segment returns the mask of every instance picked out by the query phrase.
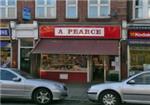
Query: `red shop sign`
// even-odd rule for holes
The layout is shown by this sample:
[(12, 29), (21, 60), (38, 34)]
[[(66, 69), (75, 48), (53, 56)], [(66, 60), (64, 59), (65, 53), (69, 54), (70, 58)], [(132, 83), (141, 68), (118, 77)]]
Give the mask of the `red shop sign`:
[(150, 38), (150, 31), (129, 31), (128, 34), (129, 34), (129, 38)]
[(113, 39), (120, 39), (121, 37), (120, 31), (120, 27), (118, 26), (53, 26), (43, 25), (41, 26), (40, 26), (39, 30), (40, 34), (40, 38), (96, 38)]

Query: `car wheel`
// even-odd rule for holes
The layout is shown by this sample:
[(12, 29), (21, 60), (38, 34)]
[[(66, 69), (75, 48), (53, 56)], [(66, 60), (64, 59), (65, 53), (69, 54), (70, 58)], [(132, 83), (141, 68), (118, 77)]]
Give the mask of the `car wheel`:
[(34, 102), (41, 105), (45, 105), (51, 103), (52, 99), (52, 95), (50, 91), (48, 89), (44, 88), (39, 88), (41, 89), (38, 89), (34, 92), (33, 97)]
[(121, 103), (120, 97), (114, 92), (110, 91), (106, 91), (108, 92), (104, 92), (100, 95), (99, 100), (101, 105), (120, 105)]

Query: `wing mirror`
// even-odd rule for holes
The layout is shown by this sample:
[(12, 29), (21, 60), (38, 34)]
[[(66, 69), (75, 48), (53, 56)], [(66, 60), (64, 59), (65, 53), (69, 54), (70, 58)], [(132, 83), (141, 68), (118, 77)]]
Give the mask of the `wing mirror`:
[(21, 78), (17, 77), (13, 78), (12, 80), (16, 82), (20, 82), (21, 80)]
[(135, 84), (135, 80), (131, 80), (127, 82), (129, 83), (127, 84)]

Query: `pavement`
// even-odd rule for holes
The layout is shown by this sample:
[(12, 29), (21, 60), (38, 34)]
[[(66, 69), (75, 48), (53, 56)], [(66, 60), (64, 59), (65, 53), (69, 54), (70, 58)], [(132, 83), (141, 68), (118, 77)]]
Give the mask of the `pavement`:
[(87, 96), (87, 92), (88, 88), (93, 84), (91, 83), (82, 83), (84, 84), (76, 83), (68, 83), (70, 84), (66, 84), (68, 88), (68, 94), (69, 96), (65, 99), (68, 100), (83, 100), (81, 101), (86, 100), (84, 101), (88, 100)]

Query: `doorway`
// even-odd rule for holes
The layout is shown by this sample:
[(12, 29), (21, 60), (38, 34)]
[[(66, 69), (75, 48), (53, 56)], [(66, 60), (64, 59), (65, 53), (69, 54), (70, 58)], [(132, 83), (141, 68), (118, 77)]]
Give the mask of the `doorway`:
[(92, 69), (93, 73), (92, 80), (94, 82), (104, 82), (104, 56), (94, 55), (96, 56), (92, 56)]
[(19, 42), (19, 46), (20, 46), (18, 54), (19, 52), (20, 56), (18, 59), (19, 63), (18, 65), (20, 65), (17, 67), (23, 71), (30, 73), (31, 71), (31, 55), (30, 57), (31, 53), (32, 48), (33, 50), (34, 40), (31, 38), (23, 38), (25, 39), (20, 39)]
[(30, 51), (33, 49), (31, 48), (21, 48), (20, 51), (21, 52), (20, 56), (21, 66), (20, 64), (20, 69), (26, 72), (30, 73), (30, 68), (31, 64), (30, 57)]

